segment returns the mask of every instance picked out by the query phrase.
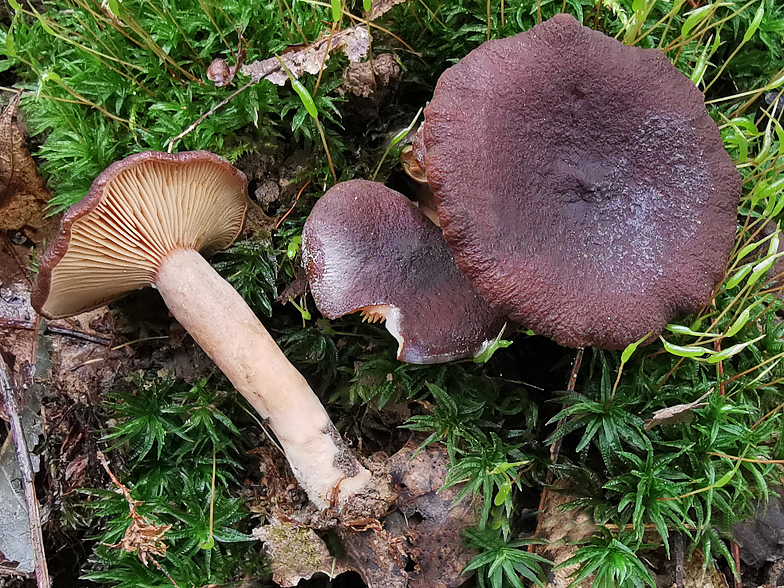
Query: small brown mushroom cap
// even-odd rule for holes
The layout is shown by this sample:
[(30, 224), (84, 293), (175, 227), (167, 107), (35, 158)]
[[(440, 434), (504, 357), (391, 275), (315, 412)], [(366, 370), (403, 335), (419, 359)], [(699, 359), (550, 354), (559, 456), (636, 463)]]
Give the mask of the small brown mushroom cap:
[(508, 310), (511, 317), (566, 346), (619, 349), (651, 332), (657, 333), (677, 314), (694, 312), (708, 301), (714, 286), (721, 280), (734, 238), (741, 179), (704, 104), (702, 93), (657, 50), (630, 47), (579, 24), (572, 16), (561, 14), (515, 37), (487, 42), (443, 74), (425, 114), (423, 134), (427, 180), (436, 196), (442, 228), (458, 265), (485, 297)]
[(372, 319), (382, 315), (386, 317), (386, 326), (400, 342), (398, 359), (412, 363), (437, 363), (474, 355), (498, 334), (504, 323), (503, 315), (482, 298), (458, 269), (438, 227), (432, 224), (418, 208), (402, 195), (378, 183), (362, 180), (354, 180), (334, 185), (315, 205), (305, 225), (303, 233), (303, 260), (316, 304), (323, 315), (330, 319), (361, 310)]
[(32, 305), (43, 315), (52, 318), (74, 315), (103, 305), (132, 290), (151, 285), (162, 260), (171, 252), (180, 249), (212, 251), (225, 247), (235, 240), (242, 228), (247, 204), (246, 177), (227, 161), (209, 151), (175, 153), (139, 152), (111, 165), (97, 177), (86, 196), (64, 215), (58, 235), (42, 258), (32, 297)]

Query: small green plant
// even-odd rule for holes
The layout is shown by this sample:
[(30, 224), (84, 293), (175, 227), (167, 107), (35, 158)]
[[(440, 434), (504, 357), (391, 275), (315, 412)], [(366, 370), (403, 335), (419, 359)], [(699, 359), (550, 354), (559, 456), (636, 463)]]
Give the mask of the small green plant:
[(572, 585), (576, 585), (595, 573), (595, 578), (592, 584), (594, 588), (643, 588), (647, 586), (655, 587), (654, 579), (635, 554), (641, 547), (639, 540), (631, 533), (622, 533), (616, 536), (604, 527), (600, 527), (601, 534), (592, 538), (588, 544), (579, 548), (574, 556), (557, 567), (563, 568), (577, 564), (581, 565), (573, 575)]
[(545, 576), (542, 565), (550, 564), (549, 560), (537, 554), (528, 552), (525, 548), (533, 544), (542, 543), (535, 540), (520, 540), (507, 542), (500, 537), (498, 531), (488, 530), (470, 529), (465, 532), (469, 544), (482, 550), (481, 554), (473, 558), (466, 567), (465, 571), (478, 570), (478, 585), (483, 588), (489, 585), (492, 588), (502, 588), (509, 586), (516, 588), (523, 588), (522, 577), (539, 586), (544, 587)]
[[(110, 490), (86, 490), (95, 516), (105, 520), (92, 561), (92, 569), (85, 572), (84, 579), (121, 588), (171, 586), (173, 581), (182, 587), (228, 582), (243, 572), (262, 573), (263, 567), (248, 532), (248, 514), (240, 498), (235, 496), (242, 453), (236, 444), (241, 437), (231, 419), (234, 403), (217, 383), (205, 380), (189, 386), (166, 377), (161, 378), (133, 378), (134, 391), (111, 394), (113, 402), (107, 407), (119, 424), (105, 437), (114, 443), (115, 451), (122, 451), (132, 458), (124, 475), (137, 516), (129, 519), (129, 502), (122, 495)], [(155, 561), (155, 565), (145, 565), (140, 559), (141, 553), (125, 551), (123, 537), (138, 517), (159, 527), (161, 548), (144, 556)]]
[[(784, 307), (771, 272), (779, 258), (776, 230), (784, 219), (784, 129), (762, 95), (784, 88), (784, 6), (776, 0), (726, 0), (693, 8), (686, 0), (506, 0), (428, 0), (400, 3), (373, 24), (373, 51), (394, 51), (407, 71), (400, 90), (360, 132), (351, 131), (353, 101), (337, 96), (343, 62), (334, 57), (319, 75), (305, 75), (294, 89), (261, 82), (238, 94), (179, 141), (171, 141), (240, 86), (216, 87), (205, 77), (208, 64), (218, 56), (235, 66), (240, 45), (250, 61), (282, 54), (290, 44), (311, 42), (348, 21), (338, 8), (358, 15), (359, 3), (186, 0), (174, 4), (160, 0), (53, 0), (44, 13), (12, 0), (13, 23), (0, 32), (1, 69), (17, 75), (29, 126), (41, 143), (37, 155), (59, 211), (78, 200), (104, 166), (143, 149), (208, 149), (235, 161), (262, 146), (311, 153), (316, 161), (297, 172), (293, 182), (313, 181), (318, 191), (336, 180), (388, 170), (376, 137), (392, 136), (392, 150), (431, 92), (441, 72), (487, 39), (512, 36), (565, 9), (586, 24), (636, 46), (659, 49), (701, 89), (744, 182), (736, 244), (723, 281), (705, 310), (668, 327), (659, 341), (630, 353), (591, 351), (574, 391), (558, 396), (556, 411), (522, 383), (502, 378), (498, 360), (510, 351), (500, 339), (487, 363), (460, 362), (444, 366), (409, 366), (395, 361), (396, 342), (383, 328), (348, 317), (330, 322), (318, 317), (304, 294), (292, 301), (300, 313), (271, 302), (299, 274), (302, 225), (315, 199), (306, 192), (266, 241), (241, 242), (218, 257), (215, 264), (267, 323), (287, 354), (349, 420), (361, 421), (365, 404), (407, 403), (415, 413), (406, 426), (432, 442), (445, 442), (453, 463), (446, 485), (464, 484), (460, 495), (482, 494), (479, 524), (466, 537), (481, 553), (468, 564), (484, 587), (542, 585), (544, 559), (525, 550), (533, 540), (520, 538), (519, 499), (549, 471), (572, 480), (573, 505), (588, 508), (601, 531), (569, 561), (580, 565), (575, 582), (596, 573), (595, 586), (651, 587), (651, 577), (638, 558), (645, 525), (653, 525), (663, 546), (675, 530), (704, 555), (706, 566), (722, 556), (736, 573), (726, 542), (733, 522), (753, 513), (753, 499), (771, 495), (784, 449), (781, 437), (784, 371), (784, 325), (776, 316)], [(105, 439), (128, 460), (123, 476), (142, 515), (166, 527), (167, 552), (158, 562), (182, 587), (222, 584), (261, 566), (247, 540), (247, 519), (237, 492), (245, 460), (232, 403), (214, 380), (191, 386), (165, 379), (137, 379), (135, 390), (112, 394), (109, 409), (118, 422)], [(136, 555), (100, 544), (86, 578), (119, 587), (172, 585), (156, 568), (143, 565)], [(112, 491), (90, 491), (96, 515), (106, 521), (99, 543), (118, 544), (128, 526), (128, 503)], [(677, 420), (657, 422), (656, 412), (680, 408)], [(561, 444), (557, 463), (551, 463), (547, 444)], [(604, 524), (624, 530), (612, 535)], [(555, 417), (540, 423), (539, 412)]]
[[(607, 354), (601, 351), (596, 351), (594, 356), (601, 365), (601, 374), (598, 380), (598, 396), (593, 389), (584, 394), (570, 393), (560, 398), (558, 402), (567, 406), (547, 423), (552, 424), (566, 418), (565, 424), (554, 431), (547, 440), (548, 443), (556, 442), (573, 431), (585, 429), (575, 451), (580, 452), (590, 443), (594, 441), (608, 468), (613, 468), (614, 456), (625, 445), (645, 452), (652, 448), (650, 441), (643, 433), (644, 421), (637, 414), (633, 407), (639, 403), (639, 396), (634, 388), (623, 387), (619, 389), (613, 389), (613, 373), (609, 368)], [(597, 383), (596, 378), (589, 376), (589, 386), (593, 386)]]

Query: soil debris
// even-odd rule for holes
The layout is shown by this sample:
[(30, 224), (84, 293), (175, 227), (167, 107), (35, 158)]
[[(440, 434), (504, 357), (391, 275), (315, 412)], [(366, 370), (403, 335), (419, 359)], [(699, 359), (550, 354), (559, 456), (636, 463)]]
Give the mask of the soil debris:
[(342, 95), (349, 94), (364, 98), (370, 98), (377, 102), (381, 100), (397, 81), (401, 80), (403, 71), (394, 55), (390, 53), (382, 53), (367, 61), (348, 64), (342, 75), (343, 83), (338, 90)]
[(404, 516), (385, 522), (393, 535), (404, 538), (403, 548), (407, 555), (409, 567), (413, 566), (408, 587), (413, 588), (452, 588), (462, 585), (468, 577), (461, 575), (463, 569), (477, 552), (467, 548), (462, 538), (462, 530), (477, 523), (478, 501), (469, 495), (457, 504), (454, 503), (463, 485), (457, 485), (439, 492), (445, 481), (450, 462), (446, 447), (440, 444), (433, 444), (417, 453), (417, 444), (411, 440), (387, 462), (393, 486), (398, 493), (397, 512)]
[[(461, 534), (465, 527), (475, 524), (478, 506), (471, 496), (453, 504), (461, 489), (459, 485), (438, 493), (444, 482), (449, 463), (446, 448), (439, 444), (431, 445), (417, 453), (417, 443), (410, 441), (390, 459), (380, 455), (368, 466), (376, 475), (388, 477), (397, 495), (394, 510), (380, 521), (373, 517), (344, 519), (334, 528), (345, 554), (344, 558), (334, 559), (323, 540), (305, 524), (301, 514), (283, 513), (270, 501), (272, 523), (254, 531), (254, 536), (265, 542), (265, 548), (273, 561), (274, 579), (283, 586), (294, 586), (301, 579), (322, 571), (332, 577), (341, 571), (353, 570), (359, 573), (369, 588), (457, 588), (468, 579), (460, 573), (476, 552), (465, 547)], [(292, 506), (285, 492), (281, 492), (281, 506)], [(311, 524), (330, 521), (329, 516), (311, 518)], [(282, 489), (284, 484), (272, 484)]]
[(662, 547), (643, 560), (647, 562), (653, 564), (660, 569), (660, 573), (654, 575), (656, 588), (673, 588), (678, 585), (687, 588), (729, 588), (727, 581), (710, 563), (704, 570), (705, 562), (703, 553), (697, 550), (684, 560), (682, 584), (677, 583), (675, 565), (672, 560), (667, 560)]

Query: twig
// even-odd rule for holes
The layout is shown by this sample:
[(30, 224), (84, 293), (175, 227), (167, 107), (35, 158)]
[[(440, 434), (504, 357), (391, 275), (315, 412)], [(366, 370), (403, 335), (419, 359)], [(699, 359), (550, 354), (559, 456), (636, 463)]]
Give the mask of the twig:
[(0, 391), (9, 420), (11, 433), (20, 470), (28, 516), (28, 524), (33, 552), (35, 573), (38, 588), (52, 588), (45, 555), (41, 526), (41, 522), (34, 482), (33, 470), (24, 433), (18, 411), (16, 394), (4, 359), (0, 354)]
[(219, 109), (228, 104), (231, 100), (256, 82), (253, 78), (252, 80), (248, 82), (208, 111), (200, 117), (186, 129), (181, 133), (168, 141), (167, 151), (171, 153), (175, 144), (181, 140), (188, 134), (197, 128), (200, 123)]
[(0, 316), (0, 328), (7, 329), (30, 330), (34, 330), (35, 326), (34, 322), (16, 319), (8, 319)]
[(685, 579), (685, 564), (684, 543), (683, 536), (679, 533), (675, 532), (673, 536), (673, 543), (675, 563), (675, 584), (676, 588), (683, 588)]
[(111, 344), (112, 340), (107, 338), (89, 334), (82, 331), (61, 327), (55, 325), (47, 324), (46, 329), (53, 333), (72, 337), (82, 339), (94, 343), (106, 346)]
[(715, 452), (708, 452), (708, 456), (709, 455), (720, 457), (732, 460), (746, 463), (769, 464), (784, 464), (784, 460), (764, 459), (757, 459), (734, 456), (723, 453)]
[[(553, 476), (552, 470), (548, 470), (545, 480), (545, 485), (542, 490), (538, 511), (536, 531), (533, 537), (538, 537), (541, 530), (542, 520), (542, 516), (548, 491), (547, 485), (551, 484)], [(567, 389), (568, 392), (573, 392), (575, 389), (577, 377), (580, 369), (584, 353), (584, 348), (580, 347), (577, 351), (568, 382)], [(562, 442), (562, 438), (553, 442), (550, 447), (550, 461), (554, 464), (557, 460)], [(556, 429), (562, 428), (566, 418), (561, 418), (558, 423)], [(528, 551), (532, 551), (533, 545), (531, 545)]]
[(740, 556), (739, 547), (737, 543), (733, 541), (731, 544), (731, 551), (732, 555), (738, 575), (734, 577), (734, 582), (735, 588), (743, 588), (742, 582), (739, 577), (741, 572)]
[(308, 180), (302, 187), (297, 194), (294, 202), (290, 208), (278, 221), (275, 226), (275, 230), (277, 230), (283, 222), (290, 214), (294, 209), (300, 197), (304, 191), (311, 182)]
[[(575, 389), (577, 377), (581, 366), (584, 352), (584, 348), (580, 347), (577, 351), (568, 382), (567, 389), (568, 392), (573, 392)], [(563, 438), (559, 438), (551, 444), (550, 451), (550, 460), (554, 464), (558, 457)], [(565, 417), (558, 421), (556, 429), (560, 428), (565, 424)], [(546, 483), (551, 483), (552, 479), (552, 472), (548, 471)]]
[[(47, 324), (46, 329), (52, 333), (75, 338), (81, 339), (101, 345), (108, 346), (112, 343), (112, 339), (90, 334), (79, 330), (63, 327), (57, 325)], [(0, 328), (7, 328), (33, 331), (37, 330), (36, 322), (14, 319), (7, 319), (0, 316)]]
[[(168, 336), (157, 336), (153, 337), (147, 337), (131, 341), (112, 347), (107, 351), (111, 352), (116, 351), (130, 346), (136, 343), (154, 340), (168, 339)], [(105, 356), (87, 360), (71, 368), (70, 372), (74, 372), (82, 367), (107, 360), (108, 352), (103, 355)]]

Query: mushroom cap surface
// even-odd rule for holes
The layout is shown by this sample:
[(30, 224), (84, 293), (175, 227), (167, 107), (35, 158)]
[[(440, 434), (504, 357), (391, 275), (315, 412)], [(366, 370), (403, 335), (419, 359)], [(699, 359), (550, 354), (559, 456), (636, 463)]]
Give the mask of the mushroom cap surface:
[(236, 239), (242, 228), (248, 200), (245, 176), (224, 159), (206, 151), (175, 153), (145, 152), (132, 155), (111, 165), (97, 177), (85, 197), (67, 211), (62, 219), (58, 235), (44, 254), (33, 290), (32, 303), (35, 309), (48, 318), (71, 316), (103, 305), (130, 291), (153, 284), (159, 264), (171, 252), (178, 249), (212, 251), (226, 247)]
[(438, 228), (412, 203), (403, 195), (378, 183), (362, 180), (352, 180), (335, 185), (319, 199), (307, 220), (303, 232), (303, 260), (315, 302), (322, 314), (331, 319), (364, 309), (372, 315), (385, 309), (387, 327), (399, 340), (398, 359), (411, 363), (436, 363), (474, 355), (482, 350), (484, 344), (497, 336), (505, 321), (504, 316), (479, 295), (455, 265), (453, 257)]
[(423, 133), (427, 180), (437, 199), (440, 222), (458, 265), (487, 300), (504, 307), (514, 319), (566, 346), (620, 349), (650, 332), (657, 333), (677, 314), (694, 312), (707, 302), (715, 285), (721, 280), (734, 238), (741, 178), (723, 145), (718, 128), (705, 109), (702, 93), (657, 50), (630, 47), (579, 24), (573, 17), (562, 13), (524, 33), (483, 44), (442, 75), (426, 112)]

